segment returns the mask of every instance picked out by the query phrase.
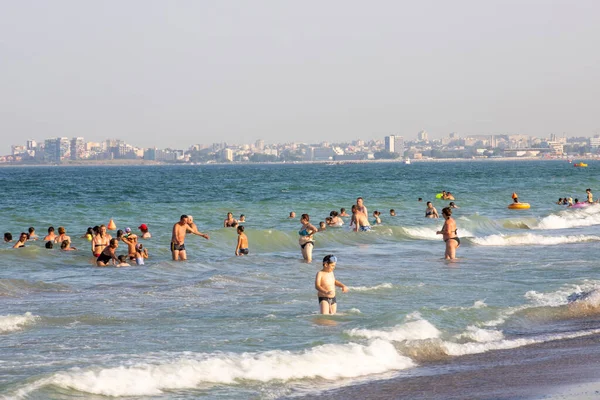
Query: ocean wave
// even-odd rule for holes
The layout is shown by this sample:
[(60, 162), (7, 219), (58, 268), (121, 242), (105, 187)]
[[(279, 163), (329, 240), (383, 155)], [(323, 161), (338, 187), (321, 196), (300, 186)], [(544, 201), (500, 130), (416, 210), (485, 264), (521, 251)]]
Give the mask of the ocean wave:
[(410, 321), (387, 330), (357, 329), (359, 328), (352, 329), (344, 332), (350, 336), (372, 339), (376, 338), (397, 342), (411, 340), (424, 340), (439, 337), (441, 333), (437, 328), (428, 321), (420, 319), (421, 320)]
[(350, 290), (355, 291), (374, 291), (382, 289), (390, 289), (394, 286), (390, 283), (383, 283), (381, 284), (369, 287), (365, 286), (354, 287), (350, 286), (349, 287)]
[(537, 235), (528, 233), (523, 235), (508, 235), (498, 234), (481, 237), (468, 238), (473, 243), (482, 246), (498, 246), (543, 245), (553, 245), (577, 243), (596, 241), (600, 241), (600, 236), (590, 235), (549, 236)]
[(124, 366), (105, 368), (74, 369), (57, 373), (32, 383), (18, 391), (19, 397), (25, 397), (30, 393), (42, 387), (52, 385), (60, 388), (76, 390), (81, 392), (109, 396), (135, 396), (158, 395), (167, 390), (193, 389), (204, 384), (236, 384), (243, 380), (262, 382), (295, 380), (317, 378), (332, 380), (343, 378), (352, 378), (410, 368), (415, 365), (410, 358), (400, 355), (391, 343), (381, 340), (375, 340), (366, 346), (354, 343), (321, 345), (307, 351), (296, 353), (277, 350), (261, 353), (199, 355), (195, 358), (188, 355), (178, 360), (155, 363), (141, 363), (131, 366)]
[(485, 343), (489, 342), (498, 341), (504, 339), (504, 336), (502, 332), (497, 330), (483, 329), (479, 327), (475, 326), (468, 326), (465, 332), (455, 336), (458, 340), (467, 340), (473, 342)]
[(473, 305), (468, 307), (461, 307), (441, 306), (439, 309), (443, 311), (458, 310), (462, 310), (479, 309), (488, 307), (484, 300), (476, 300)]
[[(428, 227), (406, 227), (402, 228), (405, 232), (408, 237), (414, 239), (419, 239), (434, 240), (439, 241), (442, 236), (435, 233), (441, 228), (441, 223), (440, 226)], [(474, 236), (471, 232), (463, 228), (459, 228), (459, 237), (470, 237)]]
[(562, 211), (557, 214), (550, 215), (543, 218), (531, 226), (531, 229), (536, 229), (553, 230), (589, 226), (600, 225), (600, 206), (595, 205), (584, 208), (574, 209), (570, 209)]
[(39, 319), (39, 316), (34, 315), (30, 312), (27, 312), (23, 315), (0, 315), (0, 333), (6, 333), (21, 330), (26, 326), (32, 324)]
[(0, 279), (0, 296), (17, 296), (30, 293), (53, 292), (66, 292), (70, 291), (70, 287), (64, 284), (48, 283), (41, 281), (34, 282), (21, 279)]
[(600, 329), (589, 330), (572, 333), (560, 333), (536, 336), (528, 338), (506, 339), (484, 342), (455, 343), (447, 341), (443, 341), (439, 343), (442, 350), (449, 356), (459, 356), (483, 353), (495, 350), (500, 350), (516, 348), (533, 344), (559, 340), (564, 340), (598, 334), (600, 333)]
[(557, 307), (565, 305), (570, 302), (569, 297), (574, 294), (581, 293), (590, 293), (596, 290), (600, 290), (600, 282), (595, 280), (588, 281), (585, 281), (580, 284), (567, 284), (554, 291), (545, 293), (532, 290), (525, 293), (524, 297), (530, 301), (534, 307)]

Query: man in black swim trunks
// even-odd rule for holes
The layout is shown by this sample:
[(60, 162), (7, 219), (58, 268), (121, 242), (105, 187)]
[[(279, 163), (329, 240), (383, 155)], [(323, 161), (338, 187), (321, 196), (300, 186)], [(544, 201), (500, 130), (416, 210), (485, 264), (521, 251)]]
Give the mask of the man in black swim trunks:
[(186, 253), (184, 242), (186, 233), (191, 233), (203, 237), (208, 240), (210, 236), (202, 233), (197, 230), (190, 227), (190, 221), (188, 215), (182, 215), (178, 223), (174, 224), (172, 233), (171, 248), (172, 256), (174, 261), (181, 260), (187, 260)]

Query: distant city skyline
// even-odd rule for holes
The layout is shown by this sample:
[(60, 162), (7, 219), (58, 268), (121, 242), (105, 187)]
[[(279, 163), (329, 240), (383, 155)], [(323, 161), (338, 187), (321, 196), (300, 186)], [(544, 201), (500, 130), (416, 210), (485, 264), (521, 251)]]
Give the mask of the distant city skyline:
[(462, 135), (523, 134), (536, 137), (560, 136), (589, 138), (600, 133), (600, 122), (596, 111), (600, 89), (600, 54), (598, 50), (600, 1), (489, 0), (426, 1), (326, 2), (207, 2), (116, 1), (94, 2), (59, 0), (52, 2), (1, 2), (0, 12), (0, 154), (10, 154), (10, 145), (53, 137), (85, 137), (87, 142), (119, 137), (141, 147), (186, 148), (194, 144), (229, 143), (253, 143), (261, 138), (266, 143), (377, 140), (389, 135), (403, 136), (405, 141), (415, 140), (419, 131), (426, 130), (430, 139), (439, 139), (454, 131)]

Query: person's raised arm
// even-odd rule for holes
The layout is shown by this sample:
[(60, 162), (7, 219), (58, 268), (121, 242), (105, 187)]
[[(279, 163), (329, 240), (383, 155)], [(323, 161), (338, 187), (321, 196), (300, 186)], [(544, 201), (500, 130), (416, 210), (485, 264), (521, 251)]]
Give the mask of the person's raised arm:
[(208, 240), (209, 239), (209, 235), (201, 232), (196, 228), (194, 229), (188, 226), (187, 225), (186, 231), (191, 233), (202, 237)]

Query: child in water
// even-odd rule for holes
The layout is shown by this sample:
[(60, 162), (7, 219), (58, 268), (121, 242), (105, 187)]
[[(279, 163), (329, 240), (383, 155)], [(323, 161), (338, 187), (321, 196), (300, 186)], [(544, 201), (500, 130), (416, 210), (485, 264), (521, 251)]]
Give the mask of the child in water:
[(235, 255), (237, 256), (248, 255), (249, 253), (248, 243), (248, 239), (245, 233), (244, 232), (244, 226), (240, 225), (237, 228), (238, 238), (237, 245), (235, 251)]
[(126, 262), (127, 260), (127, 256), (125, 255), (119, 255), (118, 257), (119, 263), (115, 266), (118, 267), (129, 266), (131, 265)]
[(143, 244), (139, 243), (135, 245), (135, 260), (137, 265), (145, 265), (144, 260), (148, 258), (148, 253), (147, 249), (143, 247)]
[(332, 315), (336, 313), (337, 309), (335, 288), (336, 286), (341, 288), (343, 293), (347, 293), (349, 289), (347, 286), (336, 280), (333, 272), (336, 266), (337, 260), (336, 256), (332, 255), (328, 255), (323, 258), (323, 269), (316, 274), (315, 283), (315, 287), (318, 293), (318, 299), (321, 314), (328, 314)]
[(374, 221), (373, 219), (373, 224), (381, 224), (380, 214), (382, 214), (378, 211), (376, 209), (373, 213)]

